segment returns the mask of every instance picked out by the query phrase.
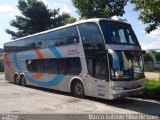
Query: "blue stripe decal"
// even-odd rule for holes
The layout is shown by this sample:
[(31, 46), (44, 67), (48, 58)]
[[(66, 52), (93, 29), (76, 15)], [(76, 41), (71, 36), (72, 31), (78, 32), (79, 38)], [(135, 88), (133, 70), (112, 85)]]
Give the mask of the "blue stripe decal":
[[(58, 85), (58, 84), (64, 80), (64, 77), (59, 75), (57, 75), (53, 78), (50, 80), (46, 82), (38, 81), (34, 79), (26, 74), (25, 75), (26, 79), (34, 84), (45, 87), (49, 87)], [(19, 72), (23, 72), (23, 71), (18, 62), (17, 58), (17, 54), (15, 53), (13, 54), (14, 62), (15, 66)], [(61, 54), (55, 49), (50, 49), (52, 53), (53, 54), (58, 58), (62, 57), (61, 56)]]
[(23, 71), (19, 64), (18, 65), (17, 54), (15, 53), (13, 54), (14, 62), (14, 63), (16, 67), (19, 72), (23, 72)]
[(62, 58), (61, 54), (60, 54), (56, 48), (49, 48), (52, 53), (53, 54), (54, 54), (56, 58)]

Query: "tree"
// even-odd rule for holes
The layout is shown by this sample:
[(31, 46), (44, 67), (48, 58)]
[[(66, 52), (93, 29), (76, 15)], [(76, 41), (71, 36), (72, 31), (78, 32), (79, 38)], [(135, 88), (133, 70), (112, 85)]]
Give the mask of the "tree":
[(154, 30), (158, 28), (159, 26), (160, 28), (160, 0), (130, 0), (131, 3), (135, 5), (134, 9), (135, 11), (139, 11), (140, 12), (139, 16), (139, 20), (141, 20), (144, 24), (148, 24), (148, 25), (145, 29), (146, 32), (149, 33)]
[(155, 54), (156, 60), (160, 62), (160, 52), (158, 52)]
[(6, 30), (7, 33), (12, 35), (12, 39), (15, 39), (21, 37), (39, 32), (53, 28), (64, 25), (69, 23), (74, 22), (77, 20), (69, 15), (71, 14), (65, 13), (64, 12), (61, 16), (60, 13), (59, 15), (60, 9), (56, 9), (52, 10), (48, 9), (46, 5), (41, 1), (37, 0), (19, 0), (18, 2), (18, 6), (17, 6), (20, 11), (22, 15), (20, 16), (16, 16), (16, 19), (12, 20), (11, 19), (10, 25), (16, 28), (17, 28), (17, 32), (7, 29)]
[(152, 60), (152, 58), (150, 54), (146, 54), (144, 57), (144, 60), (145, 64), (151, 64)]
[(125, 5), (127, 4), (128, 0), (72, 0), (72, 2), (77, 9), (77, 11), (81, 17), (82, 18), (110, 18), (113, 16), (121, 16), (125, 13), (124, 8)]
[(55, 17), (56, 21), (55, 25), (56, 23), (56, 26), (62, 26), (63, 25), (72, 23), (76, 21), (76, 18), (70, 16), (70, 14), (63, 12), (61, 16), (60, 14), (56, 19)]

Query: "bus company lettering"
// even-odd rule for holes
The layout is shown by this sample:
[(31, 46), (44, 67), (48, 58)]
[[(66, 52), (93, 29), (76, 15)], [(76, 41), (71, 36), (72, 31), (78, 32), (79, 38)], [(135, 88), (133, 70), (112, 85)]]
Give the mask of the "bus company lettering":
[(98, 93), (98, 96), (100, 96), (104, 97), (106, 95), (103, 93)]
[(30, 52), (23, 52), (22, 55), (22, 59), (32, 59), (34, 55), (34, 52), (32, 51)]
[(67, 54), (68, 55), (78, 55), (79, 53), (80, 52), (76, 49), (68, 49)]

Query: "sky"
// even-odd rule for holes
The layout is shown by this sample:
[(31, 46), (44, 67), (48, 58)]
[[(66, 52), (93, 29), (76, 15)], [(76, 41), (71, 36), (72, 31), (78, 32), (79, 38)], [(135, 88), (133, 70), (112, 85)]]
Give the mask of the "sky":
[[(148, 25), (141, 24), (143, 23), (139, 20), (138, 19), (138, 12), (133, 11), (134, 5), (133, 5), (129, 3), (125, 7), (125, 14), (121, 17), (114, 16), (113, 19), (117, 19), (119, 18), (126, 19), (132, 26), (133, 30), (134, 30), (141, 45), (143, 50), (154, 49), (160, 49), (160, 28), (157, 29), (149, 34), (146, 34), (145, 31), (145, 27)], [(6, 42), (12, 41), (11, 40), (11, 35), (8, 34), (4, 31), (8, 28), (13, 30), (17, 30), (16, 29), (10, 26), (9, 22), (14, 19), (15, 19), (15, 15), (20, 15), (20, 13), (18, 9), (17, 8), (18, 0), (0, 0), (0, 27), (0, 48), (3, 48), (3, 44)], [(78, 12), (77, 14), (76, 9), (73, 5), (71, 1), (72, 0), (42, 0), (48, 7), (49, 9), (53, 9), (60, 8), (61, 11), (59, 12), (66, 12), (75, 17), (78, 19), (79, 17)]]

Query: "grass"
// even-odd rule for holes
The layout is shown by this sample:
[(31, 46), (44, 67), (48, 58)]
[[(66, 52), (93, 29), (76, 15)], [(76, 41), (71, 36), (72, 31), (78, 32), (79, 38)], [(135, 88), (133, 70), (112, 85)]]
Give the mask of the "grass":
[(144, 94), (144, 96), (151, 98), (155, 99), (153, 98), (157, 99), (156, 98), (160, 99), (160, 81), (146, 79), (146, 90)]

